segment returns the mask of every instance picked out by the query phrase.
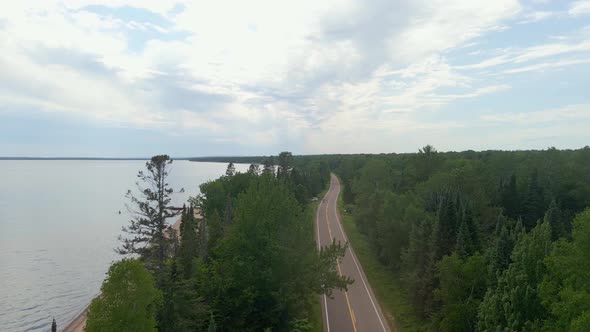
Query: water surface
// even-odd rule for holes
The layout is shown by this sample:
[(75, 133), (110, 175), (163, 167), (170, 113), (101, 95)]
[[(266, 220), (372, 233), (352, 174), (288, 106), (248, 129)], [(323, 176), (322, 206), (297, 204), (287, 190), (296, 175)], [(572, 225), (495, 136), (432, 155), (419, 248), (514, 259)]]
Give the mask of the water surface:
[[(129, 217), (125, 208), (126, 200), (124, 196), (127, 190), (135, 187), (137, 170), (143, 169), (145, 161), (47, 161), (32, 160), (28, 161), (0, 161), (0, 326), (2, 331), (47, 331), (54, 316), (60, 330), (85, 307), (98, 292), (106, 271), (111, 262), (120, 258), (113, 250), (118, 244), (117, 240), (121, 227), (128, 223)], [(200, 163), (184, 161), (173, 161), (169, 183), (176, 189), (184, 188), (186, 192), (174, 196), (173, 203), (179, 206), (190, 196), (198, 194), (198, 184), (223, 175), (227, 165), (219, 163)], [(247, 169), (247, 165), (236, 165), (238, 171)]]

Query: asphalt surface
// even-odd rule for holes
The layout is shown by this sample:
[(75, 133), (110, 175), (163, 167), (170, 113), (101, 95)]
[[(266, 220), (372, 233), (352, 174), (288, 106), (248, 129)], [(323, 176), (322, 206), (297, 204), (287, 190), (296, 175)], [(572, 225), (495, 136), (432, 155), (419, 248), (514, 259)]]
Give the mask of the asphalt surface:
[[(354, 253), (353, 247), (349, 246), (343, 259), (338, 264), (338, 269), (341, 275), (348, 276), (356, 281), (348, 287), (348, 291), (334, 291), (333, 298), (322, 296), (321, 301), (324, 331), (329, 332), (344, 332), (348, 331), (357, 332), (391, 332), (372, 291), (360, 264)], [(337, 201), (340, 190), (340, 183), (335, 176), (331, 175), (330, 188), (318, 206), (316, 220), (318, 246), (324, 246), (330, 244), (333, 239), (342, 243), (347, 243), (347, 238), (340, 223), (340, 218), (337, 208)]]

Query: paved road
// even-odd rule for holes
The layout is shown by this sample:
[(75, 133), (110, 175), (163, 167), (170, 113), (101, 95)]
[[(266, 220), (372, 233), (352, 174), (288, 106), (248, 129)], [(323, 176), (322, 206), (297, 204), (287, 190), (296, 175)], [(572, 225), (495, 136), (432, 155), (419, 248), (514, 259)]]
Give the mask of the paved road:
[[(329, 332), (391, 332), (372, 291), (360, 264), (354, 253), (353, 248), (349, 246), (343, 259), (338, 265), (339, 273), (353, 278), (355, 282), (348, 287), (348, 291), (335, 291), (332, 299), (322, 295), (321, 301), (324, 326), (324, 331)], [(340, 223), (340, 218), (337, 208), (337, 200), (340, 190), (340, 183), (335, 176), (331, 175), (330, 189), (320, 203), (317, 212), (316, 221), (318, 246), (324, 246), (330, 244), (333, 238), (342, 243), (346, 242), (347, 238)]]

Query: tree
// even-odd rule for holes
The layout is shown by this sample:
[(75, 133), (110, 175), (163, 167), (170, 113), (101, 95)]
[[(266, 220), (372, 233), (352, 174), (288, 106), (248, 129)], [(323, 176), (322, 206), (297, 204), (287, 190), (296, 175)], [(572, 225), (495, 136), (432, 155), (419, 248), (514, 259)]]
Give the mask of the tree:
[(257, 164), (251, 164), (248, 169), (248, 174), (257, 175), (261, 174), (260, 173), (260, 166)]
[(432, 308), (435, 272), (435, 265), (436, 261), (434, 257), (433, 238), (437, 235), (433, 227), (435, 223), (428, 215), (423, 219), (413, 224), (409, 237), (409, 244), (402, 257), (402, 265), (404, 273), (404, 280), (409, 289), (408, 293), (412, 295), (411, 301), (419, 317), (423, 317), (427, 316)]
[(536, 167), (531, 174), (529, 179), (525, 196), (523, 203), (523, 215), (522, 215), (524, 224), (527, 229), (530, 229), (534, 227), (545, 211), (544, 194), (543, 189), (539, 183), (538, 176), (538, 172)]
[(218, 324), (229, 330), (262, 330), (269, 327), (276, 329), (287, 328), (291, 316), (304, 314), (309, 299), (315, 294), (327, 293), (333, 288), (344, 288), (351, 281), (339, 276), (336, 269), (336, 259), (344, 255), (344, 248), (335, 245), (318, 253), (315, 248), (313, 233), (313, 223), (307, 220), (288, 185), (271, 177), (264, 176), (256, 179), (246, 191), (237, 197), (234, 212), (234, 220), (231, 230), (216, 249), (212, 280), (219, 285), (216, 311)]
[(101, 288), (101, 295), (93, 300), (90, 305), (86, 325), (86, 331), (156, 331), (155, 309), (160, 302), (162, 297), (161, 293), (155, 286), (153, 278), (140, 261), (133, 259), (124, 259), (113, 264), (109, 269), (108, 274)]
[(543, 261), (550, 251), (551, 247), (551, 232), (548, 222), (538, 225), (527, 234), (521, 233), (512, 253), (512, 262), (499, 278), (496, 287), (488, 290), (479, 308), (478, 319), (478, 331), (499, 331), (503, 330), (516, 331), (538, 331), (542, 324), (542, 318), (546, 316), (546, 309), (542, 304), (539, 295), (538, 287), (544, 277), (545, 269)]
[(181, 220), (180, 236), (179, 258), (184, 273), (184, 277), (188, 279), (194, 274), (194, 262), (197, 257), (198, 253), (197, 224), (194, 215), (194, 209), (191, 205)]
[(207, 242), (208, 252), (213, 252), (213, 249), (217, 246), (219, 242), (222, 238), (224, 233), (223, 226), (220, 215), (215, 210), (211, 217), (207, 219), (206, 224), (207, 222), (208, 234), (208, 240)]
[(540, 292), (543, 303), (549, 310), (550, 316), (545, 321), (545, 327), (547, 331), (590, 331), (590, 264), (589, 260), (590, 254), (590, 208), (575, 217), (573, 224), (572, 240), (562, 239), (556, 243), (551, 253), (545, 260), (548, 271), (540, 287)]
[(433, 322), (436, 330), (441, 331), (475, 331), (477, 324), (477, 309), (486, 290), (486, 275), (482, 272), (487, 267), (483, 256), (476, 254), (467, 258), (461, 258), (456, 252), (451, 255), (443, 257), (443, 259), (437, 263), (437, 271), (439, 282), (439, 287), (435, 291), (435, 299), (441, 303), (441, 310), (434, 315)]
[(292, 168), (292, 163), (293, 157), (291, 153), (292, 152), (288, 152), (284, 151), (286, 152), (281, 152), (278, 157), (277, 178), (284, 179), (285, 179), (289, 178), (290, 172)]
[(265, 174), (269, 174), (274, 176), (274, 166), (273, 157), (271, 156), (266, 159), (265, 160), (263, 164), (263, 169), (262, 173)]
[(236, 170), (233, 162), (230, 162), (227, 167), (225, 175), (228, 177), (231, 177), (235, 175), (236, 174)]
[(57, 325), (55, 319), (56, 318), (53, 318), (51, 326), (51, 332), (56, 332), (57, 330)]
[(544, 216), (544, 220), (548, 222), (551, 228), (552, 240), (554, 241), (565, 235), (566, 235), (566, 228), (563, 223), (562, 218), (562, 213), (557, 204), (555, 200), (552, 200), (548, 209)]
[(516, 175), (513, 173), (510, 177), (509, 182), (503, 185), (501, 196), (501, 204), (504, 208), (505, 215), (515, 220), (519, 215), (520, 200), (517, 188), (516, 179)]
[(139, 180), (136, 184), (140, 192), (140, 196), (136, 196), (130, 189), (126, 196), (130, 199), (132, 207), (127, 207), (133, 216), (128, 227), (123, 227), (123, 232), (129, 234), (130, 237), (119, 237), (123, 245), (116, 250), (121, 254), (139, 254), (145, 261), (148, 268), (159, 273), (163, 272), (168, 247), (171, 241), (165, 236), (166, 224), (166, 219), (174, 216), (178, 213), (170, 209), (171, 195), (175, 192), (166, 181), (169, 174), (172, 161), (166, 154), (152, 157), (146, 164), (147, 172), (139, 171), (137, 176)]

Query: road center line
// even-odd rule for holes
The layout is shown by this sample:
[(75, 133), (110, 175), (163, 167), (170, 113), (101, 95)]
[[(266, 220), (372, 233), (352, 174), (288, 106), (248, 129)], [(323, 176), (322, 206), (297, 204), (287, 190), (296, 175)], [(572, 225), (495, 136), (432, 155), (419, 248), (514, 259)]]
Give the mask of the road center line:
[[(344, 292), (350, 316), (354, 331), (357, 332), (356, 324), (350, 302), (348, 294), (349, 293), (345, 290)], [(326, 221), (328, 228), (330, 238), (334, 240), (335, 238), (333, 237), (329, 221), (328, 208), (329, 210), (329, 199), (328, 197), (328, 201), (326, 204), (326, 210), (325, 208), (326, 216)], [(340, 276), (342, 276), (342, 273), (340, 265), (338, 261), (339, 260), (336, 261), (337, 265), (337, 266)], [(330, 186), (330, 190), (331, 188), (333, 186)]]
[[(370, 292), (361, 272), (360, 268), (355, 257), (355, 255), (349, 243), (349, 250), (353, 259), (355, 265), (360, 277), (368, 296), (382, 328), (383, 328), (383, 331), (388, 332), (382, 320), (378, 310), (374, 302)], [(337, 224), (343, 237), (345, 241), (349, 242), (344, 232), (341, 225), (337, 210), (336, 204), (334, 208), (334, 213), (336, 217)]]

